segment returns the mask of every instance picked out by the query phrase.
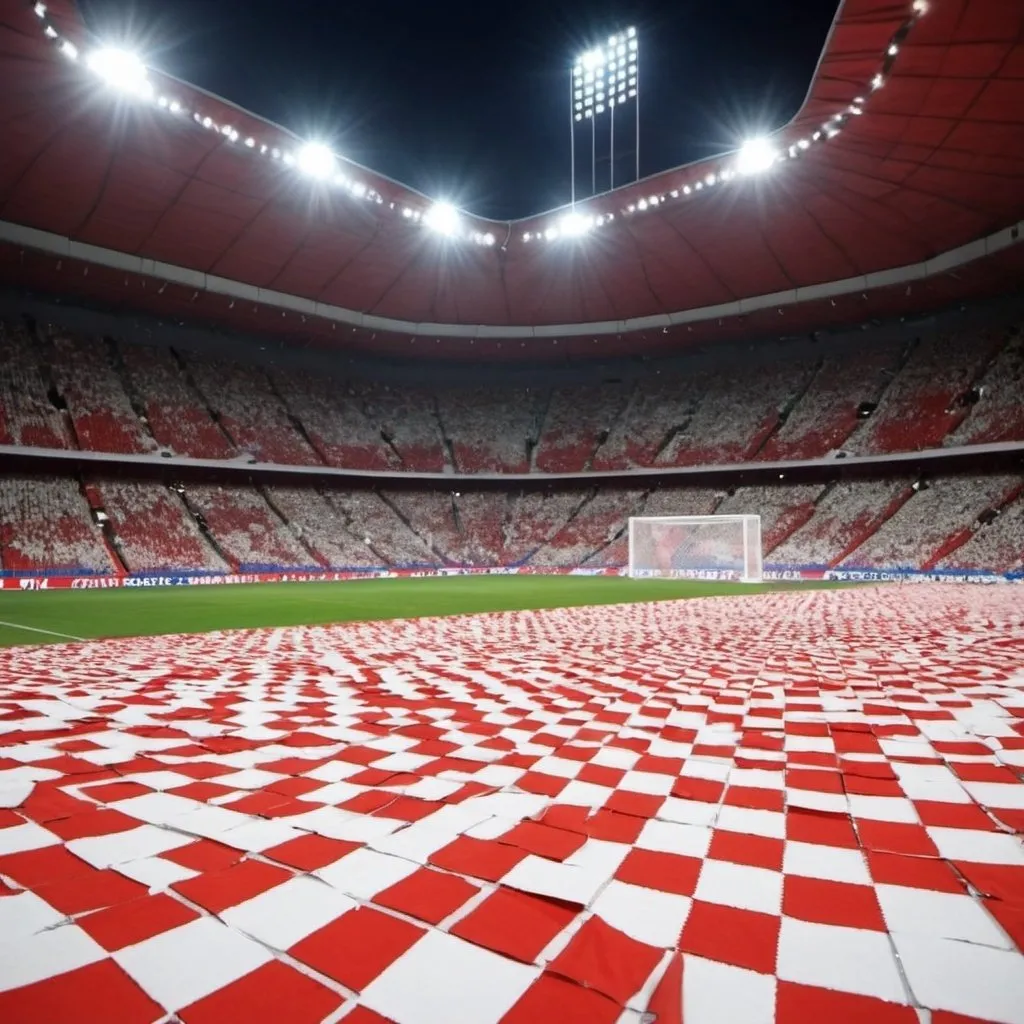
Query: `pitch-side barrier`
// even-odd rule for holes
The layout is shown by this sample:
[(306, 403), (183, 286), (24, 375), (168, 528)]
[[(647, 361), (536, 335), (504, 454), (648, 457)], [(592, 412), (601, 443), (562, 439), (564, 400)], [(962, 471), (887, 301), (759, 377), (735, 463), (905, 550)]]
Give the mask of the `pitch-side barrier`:
[[(489, 567), (485, 568), (453, 568), (332, 571), (289, 571), (224, 574), (154, 573), (111, 575), (87, 574), (55, 574), (7, 575), (0, 577), (0, 589), (21, 592), (45, 590), (136, 588), (274, 583), (335, 582), (375, 579), (399, 579), (486, 575), (522, 576), (541, 575), (574, 576), (625, 576), (626, 568)], [(896, 569), (841, 569), (766, 567), (763, 574), (766, 581), (904, 582), (990, 584), (1024, 582), (1024, 573), (1001, 574), (981, 571), (927, 571)], [(712, 581), (732, 579), (734, 574), (703, 570), (695, 570), (680, 574), (677, 578)]]

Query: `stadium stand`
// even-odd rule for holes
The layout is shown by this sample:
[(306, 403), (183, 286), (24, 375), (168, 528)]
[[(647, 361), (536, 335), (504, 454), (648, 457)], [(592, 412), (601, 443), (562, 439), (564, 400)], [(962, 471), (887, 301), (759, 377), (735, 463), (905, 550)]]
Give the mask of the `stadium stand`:
[(302, 427), (291, 419), (287, 410), (264, 372), (259, 368), (242, 366), (238, 364), (190, 358), (185, 364), (196, 387), (227, 436), (240, 452), (251, 455), (258, 461), (296, 465), (310, 465), (323, 464), (323, 460), (313, 449)]
[(987, 477), (942, 477), (914, 482), (912, 496), (862, 544), (843, 559), (843, 566), (898, 569), (933, 568), (936, 562), (949, 555), (969, 537), (971, 526), (987, 513), (1001, 508), (1020, 491), (1022, 480), (1017, 476), (999, 474)]
[(94, 508), (105, 513), (116, 540), (116, 547), (123, 565), (129, 572), (147, 572), (184, 569), (226, 573), (230, 567), (204, 536), (179, 494), (174, 490), (154, 481), (99, 480), (91, 489), (95, 491)]
[(861, 546), (912, 494), (912, 480), (904, 478), (843, 481), (825, 489), (816, 502), (814, 515), (771, 553), (771, 561), (780, 565), (828, 567), (838, 564), (850, 552)]
[(278, 372), (270, 374), (274, 387), (285, 403), (290, 417), (301, 422), (313, 446), (330, 466), (356, 470), (385, 471), (401, 469), (401, 461), (396, 452), (383, 438), (381, 428), (369, 420), (356, 401), (354, 391), (344, 382), (339, 385), (329, 379), (300, 372)]
[(106, 573), (118, 571), (120, 567), (107, 545), (77, 482), (71, 478), (16, 475), (0, 475), (0, 562), (4, 570), (15, 572), (45, 572), (64, 569), (88, 573), (97, 572)]
[(581, 472), (590, 469), (596, 451), (607, 439), (627, 401), (627, 393), (621, 384), (607, 384), (598, 386), (555, 389), (551, 394), (534, 458), (536, 470), (547, 473)]
[(218, 547), (236, 570), (258, 571), (283, 567), (296, 568), (320, 568), (320, 563), (301, 543), (295, 532), (277, 516), (259, 492), (251, 486), (236, 484), (190, 484), (184, 494), (186, 502), (217, 542)]
[(0, 435), (5, 443), (44, 448), (65, 448), (74, 447), (70, 439), (69, 422), (50, 398), (49, 386), (42, 373), (31, 333), (24, 326), (0, 323)]
[(68, 410), (78, 448), (88, 450), (127, 454), (152, 452), (157, 446), (145, 425), (134, 410), (113, 362), (111, 348), (102, 338), (88, 341), (54, 331), (46, 345), (47, 362), (51, 371), (53, 384)]
[(1024, 439), (1024, 414), (1019, 396), (1024, 378), (1020, 329), (977, 331), (970, 341), (958, 333), (923, 338), (906, 345), (880, 342), (825, 357), (782, 346), (774, 364), (739, 364), (726, 373), (684, 363), (631, 383), (569, 388), (416, 388), (331, 378), (280, 366), (269, 372), (226, 359), (210, 360), (161, 348), (53, 333), (36, 340), (28, 328), (7, 326), (2, 335), (4, 361), (0, 378), (0, 426), (7, 443), (127, 454), (156, 451), (199, 458), (245, 458), (284, 465), (325, 465), (361, 471), (403, 471), (463, 474), (604, 471), (818, 458), (834, 453), (877, 454)]
[(974, 570), (981, 568), (1002, 573), (1021, 572), (1024, 568), (1024, 496), (1020, 496), (989, 516), (984, 515), (970, 526), (969, 534), (962, 544), (937, 562), (936, 569)]

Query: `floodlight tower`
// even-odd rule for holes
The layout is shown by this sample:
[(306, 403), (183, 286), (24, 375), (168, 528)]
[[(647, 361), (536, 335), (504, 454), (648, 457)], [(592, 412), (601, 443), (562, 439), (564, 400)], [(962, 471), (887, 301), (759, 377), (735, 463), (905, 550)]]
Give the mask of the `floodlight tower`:
[(596, 169), (596, 120), (607, 113), (610, 119), (610, 186), (614, 189), (615, 157), (615, 110), (631, 103), (635, 105), (636, 120), (635, 173), (639, 180), (640, 126), (639, 115), (639, 42), (636, 27), (630, 27), (609, 37), (606, 44), (592, 47), (580, 55), (573, 63), (570, 73), (570, 113), (572, 204), (576, 199), (576, 167), (575, 152), (576, 128), (589, 121), (591, 132), (591, 166), (592, 194), (597, 192)]

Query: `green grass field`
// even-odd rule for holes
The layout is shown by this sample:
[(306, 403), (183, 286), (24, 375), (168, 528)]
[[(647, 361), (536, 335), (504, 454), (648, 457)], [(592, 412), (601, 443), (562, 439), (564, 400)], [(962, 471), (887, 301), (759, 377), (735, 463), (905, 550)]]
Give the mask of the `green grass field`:
[(0, 646), (67, 642), (71, 639), (200, 632), (225, 629), (314, 624), (617, 603), (757, 593), (829, 584), (739, 584), (686, 581), (633, 580), (615, 577), (527, 576), (476, 576), (336, 582), (97, 590), (62, 590), (31, 592), (0, 592)]

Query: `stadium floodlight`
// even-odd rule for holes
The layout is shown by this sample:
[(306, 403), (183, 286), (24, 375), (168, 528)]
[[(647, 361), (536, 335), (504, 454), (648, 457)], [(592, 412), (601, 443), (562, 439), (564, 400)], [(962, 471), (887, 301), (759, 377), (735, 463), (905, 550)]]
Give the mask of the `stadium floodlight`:
[(630, 517), (628, 524), (629, 564), (628, 574), (632, 578), (729, 580), (743, 582), (760, 582), (763, 577), (760, 515), (709, 515), (700, 516)]
[(762, 173), (770, 169), (780, 157), (777, 150), (767, 138), (759, 137), (744, 142), (737, 154), (736, 169), (739, 173), (747, 175)]
[(636, 178), (639, 179), (638, 35), (635, 28), (631, 27), (607, 37), (606, 41), (582, 52), (572, 63), (570, 73), (571, 193), (572, 205), (576, 200), (576, 160), (575, 147), (577, 126), (590, 124), (591, 182), (592, 194), (597, 192), (596, 121), (608, 113), (610, 122), (610, 187), (614, 188), (615, 142), (615, 117), (617, 109), (636, 100)]
[(91, 53), (86, 62), (88, 67), (111, 87), (125, 93), (140, 96), (150, 96), (153, 92), (153, 85), (149, 82), (146, 66), (138, 55), (128, 50), (112, 47), (105, 47)]
[(430, 228), (438, 233), (447, 237), (453, 236), (458, 230), (460, 222), (460, 216), (458, 210), (451, 204), (447, 202), (438, 202), (433, 205), (424, 216), (424, 223)]
[(326, 180), (334, 174), (336, 167), (335, 156), (327, 146), (318, 142), (311, 142), (304, 145), (297, 153), (297, 164), (299, 169), (308, 176), (318, 180)]

